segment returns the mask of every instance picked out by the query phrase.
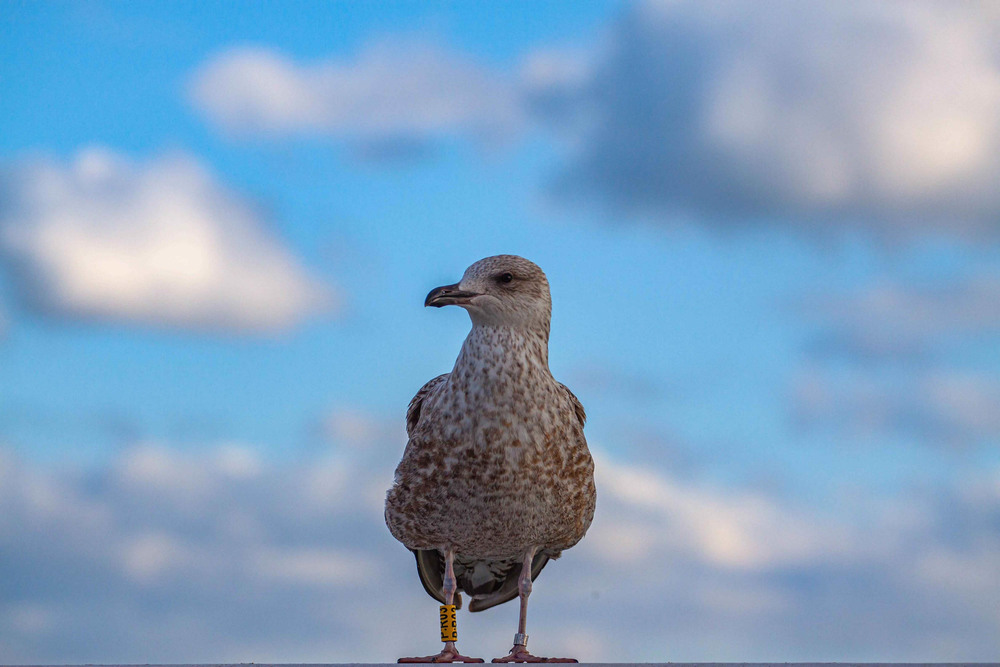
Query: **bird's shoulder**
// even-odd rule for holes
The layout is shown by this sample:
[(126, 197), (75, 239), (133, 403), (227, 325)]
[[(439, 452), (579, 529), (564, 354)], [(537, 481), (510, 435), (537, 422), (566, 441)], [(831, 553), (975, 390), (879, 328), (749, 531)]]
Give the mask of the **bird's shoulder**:
[(569, 400), (581, 428), (585, 425), (586, 419), (586, 415), (585, 410), (582, 404), (572, 391), (565, 385), (557, 382), (557, 384), (560, 389)]
[(445, 373), (434, 378), (426, 383), (416, 394), (410, 402), (407, 410), (406, 419), (406, 423), (407, 435), (412, 437), (413, 432), (419, 421), (423, 404), (426, 398), (447, 381), (450, 373)]

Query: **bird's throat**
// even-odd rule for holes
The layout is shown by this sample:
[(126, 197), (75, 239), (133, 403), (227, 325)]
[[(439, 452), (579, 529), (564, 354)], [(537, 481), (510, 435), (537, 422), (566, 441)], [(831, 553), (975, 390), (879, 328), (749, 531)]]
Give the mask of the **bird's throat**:
[(481, 384), (503, 382), (520, 384), (530, 382), (534, 379), (551, 379), (548, 363), (548, 332), (544, 331), (511, 327), (478, 325), (473, 327), (465, 341), (454, 368), (453, 373)]

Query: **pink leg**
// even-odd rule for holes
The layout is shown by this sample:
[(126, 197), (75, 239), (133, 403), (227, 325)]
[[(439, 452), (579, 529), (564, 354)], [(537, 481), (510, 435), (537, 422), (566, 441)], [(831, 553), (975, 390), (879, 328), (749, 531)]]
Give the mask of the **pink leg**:
[[(480, 658), (473, 658), (459, 654), (454, 641), (445, 642), (443, 650), (437, 655), (422, 657), (410, 657), (397, 659), (397, 663), (450, 663), (454, 662), (473, 663), (481, 663), (485, 661)], [(454, 596), (457, 589), (457, 582), (453, 570), (454, 549), (448, 548), (445, 552), (446, 571), (443, 583), (443, 590), (447, 605), (453, 604)]]
[(567, 658), (550, 658), (536, 657), (528, 652), (526, 646), (528, 637), (526, 631), (527, 602), (532, 589), (531, 566), (536, 549), (532, 546), (526, 554), (522, 566), (522, 571), (518, 581), (518, 586), (520, 601), (520, 608), (518, 630), (514, 638), (514, 645), (507, 656), (493, 659), (492, 663), (536, 663), (540, 662), (555, 663), (577, 663), (577, 659)]

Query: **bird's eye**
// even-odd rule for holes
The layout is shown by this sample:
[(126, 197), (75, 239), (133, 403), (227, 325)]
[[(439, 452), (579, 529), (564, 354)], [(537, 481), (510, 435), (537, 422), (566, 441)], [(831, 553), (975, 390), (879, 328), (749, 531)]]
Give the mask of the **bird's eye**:
[(512, 274), (508, 272), (498, 275), (498, 281), (502, 283), (508, 283), (512, 282), (513, 278)]

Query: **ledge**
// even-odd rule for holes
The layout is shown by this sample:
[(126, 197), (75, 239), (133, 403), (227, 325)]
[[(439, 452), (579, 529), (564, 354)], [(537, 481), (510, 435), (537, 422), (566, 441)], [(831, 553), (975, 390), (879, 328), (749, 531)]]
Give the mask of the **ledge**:
[[(669, 662), (665, 663), (580, 663), (600, 667), (1000, 667), (1000, 663), (981, 662), (977, 663), (946, 662), (904, 663), (821, 662), (807, 663), (681, 663)], [(181, 664), (165, 664), (150, 663), (146, 664), (123, 664), (119, 665), (101, 664), (71, 665), (0, 665), (0, 667), (387, 667), (395, 663), (239, 663)], [(457, 666), (463, 663), (452, 663)]]

